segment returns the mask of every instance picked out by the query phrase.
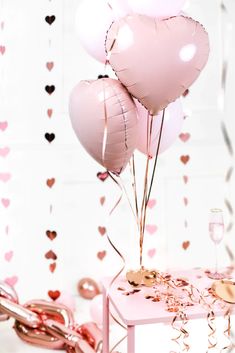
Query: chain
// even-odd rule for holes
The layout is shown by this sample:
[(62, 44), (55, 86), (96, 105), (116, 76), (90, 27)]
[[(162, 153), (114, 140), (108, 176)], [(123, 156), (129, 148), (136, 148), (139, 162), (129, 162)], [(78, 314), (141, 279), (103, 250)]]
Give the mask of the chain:
[(4, 321), (13, 318), (15, 322), (13, 327), (19, 338), (28, 343), (37, 346), (50, 349), (64, 349), (68, 353), (102, 353), (102, 333), (98, 326), (94, 323), (90, 322), (81, 325), (75, 324), (74, 316), (71, 310), (64, 305), (44, 300), (32, 300), (23, 305), (19, 304), (18, 296), (14, 289), (4, 282), (0, 281), (0, 321)]

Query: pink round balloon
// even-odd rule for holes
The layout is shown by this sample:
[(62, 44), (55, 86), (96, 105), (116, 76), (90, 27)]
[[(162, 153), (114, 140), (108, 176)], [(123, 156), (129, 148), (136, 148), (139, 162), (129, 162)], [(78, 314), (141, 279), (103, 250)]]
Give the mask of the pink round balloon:
[[(101, 326), (103, 323), (103, 295), (101, 294), (99, 294), (92, 299), (90, 305), (90, 314), (92, 319), (97, 325)], [(113, 324), (114, 322), (114, 321), (110, 315), (110, 324)]]
[(128, 0), (128, 3), (133, 11), (139, 14), (148, 15), (146, 16), (161, 18), (165, 18), (177, 15), (179, 14), (186, 0)]
[[(159, 149), (159, 153), (163, 152), (173, 144), (177, 138), (182, 128), (184, 119), (184, 115), (181, 100), (177, 99), (176, 101), (168, 105), (168, 106), (165, 110), (165, 114), (164, 118), (163, 127)], [(152, 157), (156, 155), (159, 138), (159, 134), (161, 125), (163, 112), (161, 111), (158, 115), (153, 117), (152, 130), (150, 142), (149, 147), (149, 154), (147, 144), (148, 130), (150, 129), (150, 125), (148, 123), (148, 113), (146, 109), (137, 101), (136, 102), (139, 118), (139, 136), (137, 149), (141, 152)]]
[(121, 17), (124, 17), (128, 12), (128, 7), (126, 3), (127, 0), (84, 0), (78, 8), (76, 16), (76, 29), (81, 43), (87, 52), (93, 57), (97, 60), (104, 63), (106, 61), (105, 44), (105, 40), (107, 32), (113, 21)]
[(197, 78), (208, 60), (209, 50), (208, 35), (202, 26), (197, 22), (192, 19), (181, 16), (173, 17), (162, 21), (142, 15), (131, 15), (113, 23), (108, 33), (106, 43), (106, 49), (110, 56), (109, 61), (112, 67), (119, 79), (132, 95), (140, 101), (152, 115), (156, 115), (159, 111), (164, 109), (169, 103), (175, 101)]
[(94, 159), (108, 170), (117, 174), (121, 173), (130, 159), (137, 144), (138, 126), (138, 118), (135, 103), (124, 86), (117, 80), (107, 78), (103, 78), (93, 81), (81, 81), (73, 90), (70, 99), (69, 108), (72, 125), (75, 132), (78, 138), (85, 149)]

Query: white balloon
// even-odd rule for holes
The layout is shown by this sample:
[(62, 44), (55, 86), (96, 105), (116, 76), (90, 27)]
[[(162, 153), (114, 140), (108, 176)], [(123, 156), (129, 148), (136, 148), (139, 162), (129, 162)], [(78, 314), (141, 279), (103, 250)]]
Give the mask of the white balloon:
[(113, 21), (121, 17), (124, 17), (128, 12), (128, 7), (126, 3), (127, 0), (83, 0), (80, 6), (78, 7), (76, 15), (75, 24), (77, 33), (82, 44), (86, 51), (92, 56), (99, 61), (104, 63), (106, 61), (105, 42), (107, 33)]
[(151, 17), (164, 18), (165, 18), (178, 15), (182, 9), (183, 6), (186, 1), (187, 0), (128, 0), (128, 3), (132, 11), (141, 14), (146, 15)]

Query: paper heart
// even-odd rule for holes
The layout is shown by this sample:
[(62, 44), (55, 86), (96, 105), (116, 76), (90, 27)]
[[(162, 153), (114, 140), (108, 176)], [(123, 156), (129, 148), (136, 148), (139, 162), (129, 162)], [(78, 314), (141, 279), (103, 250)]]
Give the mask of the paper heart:
[(47, 16), (45, 17), (45, 21), (50, 25), (55, 21), (56, 17), (53, 15), (49, 16)]
[(54, 262), (49, 265), (49, 269), (51, 273), (55, 273), (54, 272), (56, 268), (56, 263)]
[(59, 298), (61, 293), (60, 292), (59, 290), (49, 290), (48, 292), (48, 296), (54, 301)]
[(57, 237), (57, 233), (58, 232), (54, 231), (47, 230), (46, 233), (47, 237), (52, 241)]
[(53, 250), (49, 250), (46, 254), (45, 252), (45, 255), (44, 255), (46, 259), (57, 260), (57, 256), (54, 252)]
[(8, 126), (8, 122), (6, 121), (2, 121), (4, 122), (0, 122), (0, 130), (5, 131), (6, 130)]
[(103, 197), (100, 197), (100, 204), (103, 206), (105, 202), (105, 196), (101, 196)]
[(53, 109), (49, 108), (47, 111), (47, 114), (50, 119), (53, 113)]
[(97, 254), (98, 259), (102, 261), (106, 255), (106, 251), (104, 249), (103, 251), (99, 251)]
[(184, 241), (182, 244), (183, 249), (186, 250), (187, 250), (190, 245), (190, 241)]
[(9, 286), (14, 287), (18, 281), (18, 277), (17, 276), (13, 276), (11, 277), (5, 278), (4, 282), (9, 285)]
[(148, 202), (147, 206), (151, 209), (155, 207), (154, 206), (156, 205), (156, 200), (154, 199), (150, 199)]
[(52, 179), (47, 179), (46, 183), (49, 188), (52, 188), (55, 182), (55, 178), (50, 178)]
[(99, 172), (97, 173), (97, 177), (102, 181), (104, 182), (109, 176), (108, 172), (107, 171), (105, 172)]
[(44, 135), (47, 141), (50, 143), (55, 139), (55, 134), (53, 133), (45, 133), (45, 135)]
[(9, 154), (10, 150), (10, 148), (8, 147), (2, 147), (4, 148), (0, 148), (0, 156), (4, 158), (5, 157)]
[(179, 139), (180, 138), (182, 142), (187, 142), (190, 138), (191, 137), (190, 133), (182, 133), (179, 135)]
[(154, 248), (150, 249), (149, 249), (147, 253), (150, 258), (153, 258), (156, 254), (156, 249)]
[(183, 202), (184, 200), (184, 205), (187, 206), (188, 204), (188, 198), (186, 197), (184, 197)]
[(12, 258), (14, 253), (12, 252), (14, 251), (8, 251), (10, 252), (6, 252), (4, 255), (5, 260), (9, 262), (10, 262)]
[(5, 198), (2, 198), (1, 201), (3, 205), (5, 208), (9, 207), (10, 203), (10, 200)]
[(146, 231), (150, 234), (152, 235), (153, 234), (157, 231), (157, 227), (158, 226), (154, 225), (147, 224), (145, 227)]
[(164, 109), (169, 103), (174, 101), (183, 94), (188, 87), (195, 81), (208, 60), (209, 50), (208, 35), (201, 24), (190, 18), (179, 16), (172, 17), (162, 20), (137, 14), (132, 14), (114, 22), (111, 26), (108, 32), (106, 42), (106, 50), (109, 56), (109, 62), (119, 79), (132, 95), (140, 101), (152, 115), (156, 115), (157, 112)]
[(46, 92), (50, 95), (55, 91), (55, 86), (53, 85), (46, 85), (45, 88)]
[(2, 45), (0, 45), (0, 52), (3, 56), (5, 52), (6, 51), (6, 47)]
[(189, 180), (188, 176), (185, 176), (184, 174), (183, 179), (185, 184), (189, 183), (188, 182), (188, 178)]
[(0, 173), (0, 181), (4, 182), (8, 182), (10, 180), (11, 176), (11, 174), (9, 173)]
[(189, 161), (190, 160), (190, 156), (188, 155), (182, 155), (180, 158), (181, 162), (186, 165)]
[(47, 68), (50, 72), (52, 70), (54, 66), (54, 62), (47, 62), (46, 65)]
[(143, 271), (140, 270), (136, 271), (131, 270), (126, 273), (126, 278), (130, 285), (134, 286), (135, 287), (140, 286), (142, 284), (143, 276)]
[(101, 226), (100, 227), (99, 225), (98, 230), (101, 236), (103, 236), (106, 232), (106, 228)]

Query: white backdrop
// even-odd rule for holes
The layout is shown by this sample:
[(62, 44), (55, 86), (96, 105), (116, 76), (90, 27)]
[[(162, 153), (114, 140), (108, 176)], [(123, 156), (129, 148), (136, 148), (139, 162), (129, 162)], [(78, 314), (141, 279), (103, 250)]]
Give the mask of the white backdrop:
[[(22, 302), (35, 297), (47, 298), (47, 290), (68, 291), (76, 296), (76, 283), (81, 277), (89, 276), (97, 280), (103, 275), (116, 273), (122, 263), (107, 243), (106, 238), (99, 233), (98, 227), (108, 227), (110, 237), (126, 257), (127, 268), (138, 266), (138, 237), (127, 201), (123, 198), (121, 203), (111, 217), (106, 216), (119, 196), (119, 190), (111, 180), (100, 181), (95, 174), (103, 170), (81, 147), (72, 129), (68, 114), (68, 100), (71, 89), (80, 79), (93, 79), (103, 72), (103, 66), (87, 55), (80, 45), (75, 30), (75, 15), (79, 0), (20, 0), (0, 0), (0, 43), (2, 47), (0, 57), (0, 186), (0, 277), (14, 283)], [(233, 162), (224, 143), (220, 125), (222, 120), (226, 122), (232, 143), (235, 143), (233, 95), (235, 86), (235, 69), (233, 65), (235, 53), (234, 41), (235, 33), (233, 16), (235, 7), (231, 0), (226, 2), (227, 10), (226, 21), (231, 24), (224, 29), (219, 0), (188, 0), (185, 12), (202, 23), (209, 33), (211, 48), (209, 63), (183, 102), (186, 118), (182, 132), (191, 134), (189, 140), (184, 143), (180, 139), (160, 157), (151, 199), (156, 200), (156, 205), (148, 211), (146, 239), (144, 253), (146, 266), (164, 269), (171, 267), (189, 268), (193, 266), (214, 266), (214, 250), (208, 234), (208, 209), (218, 206), (224, 210), (226, 225), (231, 221), (231, 215), (223, 200), (228, 198), (232, 206), (235, 195), (234, 175), (229, 183), (225, 183), (226, 172)], [(225, 101), (225, 114), (221, 109), (221, 81), (223, 58), (228, 58), (229, 62)], [(221, 266), (229, 264), (229, 258), (224, 245), (234, 243), (233, 232), (229, 232), (220, 248), (219, 257)], [(9, 343), (11, 334), (6, 324), (4, 340), (5, 353), (22, 351)], [(44, 257), (50, 249), (58, 256), (53, 274), (48, 268), (53, 262)], [(140, 183), (144, 167), (144, 157), (137, 153), (137, 167)], [(46, 236), (46, 231), (56, 231), (57, 237), (52, 241)], [(55, 21), (50, 25), (44, 20), (47, 15), (56, 15)], [(45, 90), (45, 85), (55, 85), (55, 90), (50, 96)], [(50, 143), (44, 138), (46, 133), (55, 133), (55, 139)], [(190, 156), (189, 162), (185, 166), (180, 160), (181, 155)], [(127, 186), (130, 182), (128, 171), (122, 176)], [(47, 187), (46, 180), (52, 178), (56, 179), (52, 187)], [(53, 68), (49, 71), (45, 64), (53, 62)], [(105, 203), (101, 205), (100, 197), (105, 197)], [(183, 176), (188, 176), (188, 182), (184, 183)], [(10, 152), (3, 156), (6, 147)], [(30, 348), (31, 353), (39, 350)]]

